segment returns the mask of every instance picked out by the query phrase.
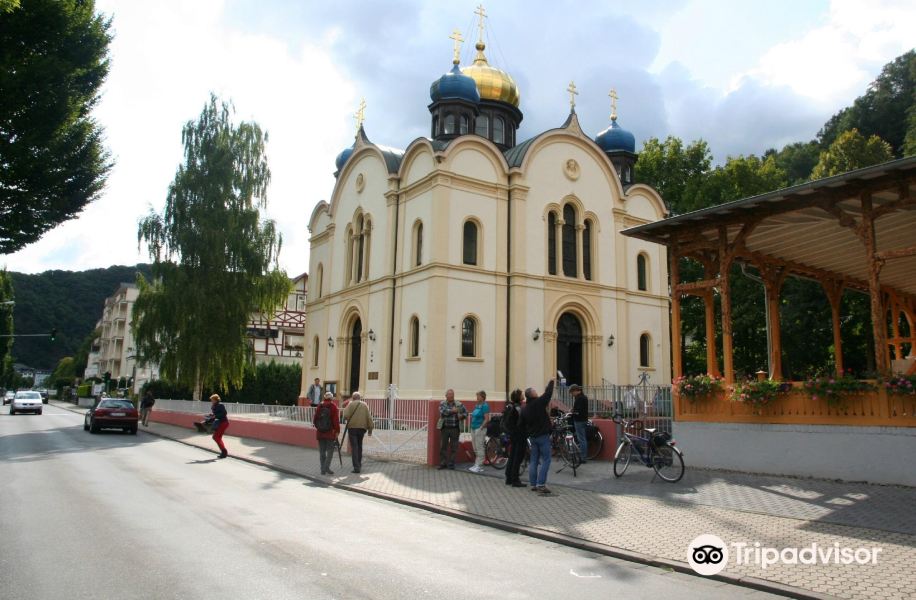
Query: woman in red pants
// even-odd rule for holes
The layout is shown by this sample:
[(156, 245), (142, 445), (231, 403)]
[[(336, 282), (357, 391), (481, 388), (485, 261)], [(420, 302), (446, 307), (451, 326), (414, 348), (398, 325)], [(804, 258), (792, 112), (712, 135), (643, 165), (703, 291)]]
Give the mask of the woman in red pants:
[(212, 394), (210, 398), (214, 420), (213, 424), (214, 432), (212, 437), (220, 449), (220, 453), (219, 458), (226, 458), (228, 454), (227, 450), (222, 440), (223, 435), (229, 425), (229, 422), (225, 406), (221, 404), (221, 397), (217, 394)]

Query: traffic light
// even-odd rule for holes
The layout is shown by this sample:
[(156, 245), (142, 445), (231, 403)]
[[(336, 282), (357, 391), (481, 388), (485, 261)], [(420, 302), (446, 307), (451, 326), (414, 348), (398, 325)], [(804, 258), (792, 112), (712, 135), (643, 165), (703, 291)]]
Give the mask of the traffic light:
[(50, 334), (50, 341), (54, 342), (56, 340), (57, 330), (56, 328), (52, 328)]

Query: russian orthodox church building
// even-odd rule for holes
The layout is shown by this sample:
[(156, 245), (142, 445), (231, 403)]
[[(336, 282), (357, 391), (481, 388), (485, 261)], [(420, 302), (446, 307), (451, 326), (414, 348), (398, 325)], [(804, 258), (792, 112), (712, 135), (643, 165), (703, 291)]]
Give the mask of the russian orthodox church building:
[(418, 138), (402, 151), (371, 142), (362, 124), (362, 107), (355, 142), (337, 157), (336, 183), (329, 202), (320, 201), (310, 217), (310, 270), (303, 365), (303, 391), (316, 376), (344, 397), (357, 390), (370, 397), (382, 397), (393, 383), (400, 398), (442, 398), (445, 389), (454, 388), (458, 398), (470, 398), (482, 388), (491, 399), (503, 399), (514, 387), (543, 386), (559, 369), (569, 384), (635, 383), (642, 371), (650, 372), (653, 382), (670, 382), (669, 310), (665, 248), (621, 235), (620, 230), (664, 218), (667, 208), (654, 188), (633, 183), (636, 138), (617, 123), (616, 107), (609, 128), (592, 137), (581, 129), (575, 110), (575, 86), (570, 84), (570, 113), (563, 124), (518, 143), (515, 135), (523, 118), (518, 87), (510, 75), (488, 64), (482, 34), (473, 64), (460, 69), (457, 44), (452, 68), (432, 83), (430, 90), (430, 138)]

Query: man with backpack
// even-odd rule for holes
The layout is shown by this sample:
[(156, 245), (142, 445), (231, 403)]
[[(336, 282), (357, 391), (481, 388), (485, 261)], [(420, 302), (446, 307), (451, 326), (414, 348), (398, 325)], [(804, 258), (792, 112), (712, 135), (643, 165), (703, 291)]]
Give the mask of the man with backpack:
[(509, 436), (510, 448), (505, 474), (505, 484), (515, 487), (527, 487), (520, 480), (519, 471), (522, 460), (524, 456), (527, 443), (525, 430), (520, 426), (520, 413), (523, 394), (519, 388), (510, 393), (510, 399), (505, 406), (500, 423), (502, 432)]
[(333, 401), (335, 396), (330, 392), (325, 392), (323, 400), (314, 411), (313, 422), (316, 429), (316, 437), (318, 441), (321, 471), (322, 475), (334, 475), (330, 467), (340, 430), (340, 422), (338, 406)]

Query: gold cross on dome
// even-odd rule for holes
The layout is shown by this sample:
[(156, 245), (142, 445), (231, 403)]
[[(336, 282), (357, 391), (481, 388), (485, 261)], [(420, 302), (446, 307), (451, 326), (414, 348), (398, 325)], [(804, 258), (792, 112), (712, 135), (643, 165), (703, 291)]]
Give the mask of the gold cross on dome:
[(360, 103), (357, 112), (353, 115), (356, 120), (357, 126), (357, 131), (361, 128), (365, 118), (365, 113), (366, 103), (364, 97)]
[(612, 112), (610, 117), (613, 121), (617, 119), (617, 104), (618, 96), (615, 89), (611, 89), (609, 95), (611, 99)]
[(478, 29), (479, 27), (479, 42), (483, 43), (484, 20), (487, 16), (484, 7), (479, 4), (475, 13), (479, 18)]
[(566, 91), (570, 94), (570, 104), (572, 110), (575, 106), (575, 96), (579, 94), (575, 85), (573, 81), (571, 81)]
[(455, 29), (452, 34), (449, 38), (454, 40), (454, 51), (453, 64), (459, 64), (460, 60), (460, 51), (461, 43), (464, 41), (459, 30)]

